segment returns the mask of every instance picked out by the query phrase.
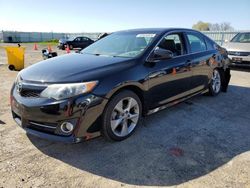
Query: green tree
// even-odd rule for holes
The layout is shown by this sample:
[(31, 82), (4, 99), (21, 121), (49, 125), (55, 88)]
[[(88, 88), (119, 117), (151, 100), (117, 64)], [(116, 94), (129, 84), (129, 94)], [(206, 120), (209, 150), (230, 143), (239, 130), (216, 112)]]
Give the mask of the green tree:
[(209, 31), (209, 28), (210, 24), (206, 22), (199, 21), (191, 27), (193, 28), (193, 29), (201, 31)]

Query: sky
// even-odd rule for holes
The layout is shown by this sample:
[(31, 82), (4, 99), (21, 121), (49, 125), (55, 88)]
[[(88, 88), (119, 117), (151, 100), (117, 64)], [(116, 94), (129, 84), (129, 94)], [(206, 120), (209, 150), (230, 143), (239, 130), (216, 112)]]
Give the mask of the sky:
[(250, 0), (161, 0), (41, 0), (0, 0), (0, 30), (28, 31), (47, 32), (110, 32), (127, 29), (138, 28), (171, 27), (191, 28), (191, 26), (199, 21), (214, 23), (229, 22), (237, 30), (250, 30)]

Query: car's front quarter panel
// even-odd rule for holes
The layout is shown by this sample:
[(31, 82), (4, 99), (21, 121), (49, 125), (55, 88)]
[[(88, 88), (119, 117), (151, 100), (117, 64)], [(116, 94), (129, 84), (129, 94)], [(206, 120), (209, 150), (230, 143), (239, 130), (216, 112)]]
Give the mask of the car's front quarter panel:
[(129, 64), (130, 62), (131, 66), (125, 65), (127, 67), (111, 74), (105, 75), (106, 76), (101, 78), (99, 82), (97, 87), (93, 90), (93, 93), (98, 96), (101, 96), (105, 98), (110, 98), (117, 91), (123, 88), (128, 86), (132, 86), (136, 87), (142, 91), (144, 92), (147, 91), (148, 87), (148, 83), (146, 79), (146, 75), (148, 74), (147, 69), (143, 64), (143, 63), (140, 59), (138, 60), (131, 60), (131, 61), (127, 63)]

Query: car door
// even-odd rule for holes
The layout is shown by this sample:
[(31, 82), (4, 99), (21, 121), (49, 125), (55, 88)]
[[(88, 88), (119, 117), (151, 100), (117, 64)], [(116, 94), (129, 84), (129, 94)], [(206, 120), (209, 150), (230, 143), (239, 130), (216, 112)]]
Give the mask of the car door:
[(89, 44), (89, 39), (86, 37), (82, 37), (81, 40), (81, 48), (84, 48), (88, 46)]
[(161, 48), (172, 51), (174, 55), (171, 59), (160, 60), (150, 65), (149, 69), (149, 76), (148, 74), (149, 85), (150, 107), (151, 109), (183, 97), (189, 94), (191, 78), (190, 60), (187, 54), (187, 50), (186, 43), (184, 39), (183, 33), (172, 33), (165, 36), (158, 44), (157, 48)]
[(80, 44), (81, 37), (76, 37), (72, 42), (72, 47), (74, 48), (78, 48), (79, 46), (79, 42)]
[(216, 55), (215, 51), (213, 50), (207, 50), (207, 46), (205, 40), (205, 38), (200, 34), (196, 32), (186, 32), (186, 34), (185, 34), (188, 46), (188, 52), (190, 56), (192, 71), (191, 88), (191, 92), (193, 93), (198, 92), (206, 88), (208, 84), (209, 80), (209, 75), (211, 72), (210, 61), (211, 63), (211, 58), (213, 59)]

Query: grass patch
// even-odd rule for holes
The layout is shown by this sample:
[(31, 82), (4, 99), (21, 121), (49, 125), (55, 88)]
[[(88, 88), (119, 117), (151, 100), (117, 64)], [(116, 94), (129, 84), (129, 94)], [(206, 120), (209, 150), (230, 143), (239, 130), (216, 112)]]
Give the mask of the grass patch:
[[(35, 44), (35, 43), (39, 45), (58, 45), (59, 40), (57, 39), (51, 39), (53, 40), (38, 42), (20, 42), (20, 44)], [(14, 44), (18, 44), (18, 42), (14, 42), (16, 43), (12, 43)]]

